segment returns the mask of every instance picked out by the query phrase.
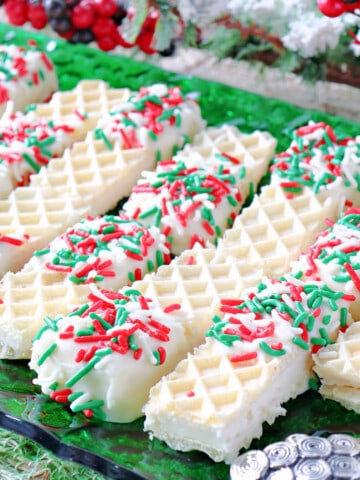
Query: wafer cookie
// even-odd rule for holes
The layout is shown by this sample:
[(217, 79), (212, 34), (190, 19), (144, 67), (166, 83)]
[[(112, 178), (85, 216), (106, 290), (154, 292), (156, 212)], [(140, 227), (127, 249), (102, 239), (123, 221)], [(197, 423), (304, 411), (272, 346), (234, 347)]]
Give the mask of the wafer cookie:
[(360, 322), (355, 322), (344, 332), (340, 332), (338, 337), (333, 344), (325, 346), (313, 355), (314, 365), (314, 370), (321, 382), (319, 392), (324, 398), (336, 401), (348, 409), (360, 413), (360, 385), (359, 366), (360, 350), (359, 346), (360, 332)]
[(47, 166), (51, 159), (62, 156), (66, 148), (70, 147), (74, 142), (84, 140), (88, 131), (94, 128), (100, 117), (105, 114), (107, 110), (126, 101), (131, 93), (128, 89), (111, 89), (104, 81), (82, 81), (73, 90), (65, 92), (56, 92), (48, 103), (31, 105), (25, 114), (18, 112), (8, 115), (4, 115), (0, 122), (0, 134), (1, 138), (0, 153), (0, 199), (7, 198), (9, 194), (15, 187), (28, 185), (30, 175), (39, 172), (40, 168)]
[(276, 143), (273, 137), (267, 133), (258, 131), (251, 134), (245, 134), (228, 124), (218, 128), (210, 128), (198, 134), (191, 145), (189, 144), (172, 159), (157, 163), (155, 170), (144, 172), (123, 208), (128, 216), (138, 219), (145, 224), (156, 224), (171, 238), (171, 251), (178, 256), (184, 249), (192, 247), (194, 243), (198, 242), (205, 246), (207, 242), (215, 243), (222, 235), (225, 229), (232, 226), (233, 220), (240, 210), (249, 193), (254, 191), (259, 181), (265, 174), (275, 149)]
[(64, 91), (56, 91), (48, 102), (44, 103), (35, 103), (26, 108), (26, 117), (32, 120), (38, 119), (60, 123), (75, 125), (73, 135), (74, 141), (81, 141), (86, 137), (86, 133), (95, 128), (99, 119), (116, 107), (128, 100), (131, 94), (130, 90), (126, 88), (112, 88), (105, 82), (101, 80), (89, 80), (80, 80), (73, 89)]
[(157, 227), (145, 227), (133, 220), (126, 220), (117, 216), (106, 215), (102, 217), (88, 217), (75, 225), (51, 242), (47, 248), (36, 252), (22, 270), (14, 274), (9, 272), (4, 276), (0, 286), (0, 294), (2, 299), (0, 328), (2, 337), (0, 354), (2, 358), (29, 358), (32, 340), (43, 323), (43, 319), (71, 312), (77, 306), (86, 302), (94, 283), (103, 288), (116, 290), (123, 286), (131, 283), (135, 278), (140, 279), (148, 271), (153, 270), (162, 264), (170, 261), (168, 243)]
[(45, 102), (58, 88), (58, 83), (54, 65), (50, 59), (46, 54), (35, 49), (26, 49), (13, 45), (0, 45), (0, 63), (1, 67), (0, 80), (0, 116), (6, 111), (10, 110), (13, 112), (20, 111), (24, 111), (25, 107), (33, 103)]
[[(238, 261), (236, 265), (226, 259), (212, 266), (211, 261), (216, 254), (215, 248), (202, 249), (198, 242), (193, 248), (167, 266), (162, 266), (156, 274), (144, 277), (143, 281), (134, 278), (132, 293), (143, 299), (136, 311), (137, 318), (147, 318), (146, 300), (153, 296), (152, 305), (157, 305), (157, 313), (152, 313), (153, 322), (131, 333), (131, 340), (123, 341), (121, 350), (108, 351), (109, 357), (88, 374), (72, 384), (71, 378), (76, 378), (90, 358), (77, 362), (79, 348), (83, 348), (77, 340), (65, 342), (70, 338), (62, 338), (63, 328), (68, 329), (71, 322), (76, 333), (87, 324), (90, 329), (95, 319), (87, 312), (92, 312), (98, 302), (99, 296), (80, 308), (81, 313), (79, 321), (77, 315), (60, 316), (55, 319), (56, 329), (43, 328), (32, 346), (31, 367), (39, 373), (36, 382), (41, 385), (44, 392), (50, 394), (56, 400), (62, 399), (65, 393), (73, 411), (83, 410), (88, 415), (91, 408), (91, 414), (110, 421), (131, 421), (140, 416), (150, 388), (164, 374), (170, 371), (181, 358), (203, 339), (205, 327), (210, 321), (210, 308), (214, 309), (219, 297), (235, 287), (241, 291), (261, 278), (261, 273), (252, 268), (251, 261)], [(236, 146), (237, 153), (232, 172), (236, 173), (241, 171), (240, 159), (249, 154), (242, 145), (247, 143), (252, 146), (251, 161), (247, 160), (250, 178), (255, 182), (265, 170), (275, 143), (268, 134), (256, 132), (252, 135), (236, 134), (233, 128), (209, 129), (209, 138), (226, 140), (229, 135), (236, 138), (236, 143), (232, 137), (231, 144)], [(186, 155), (193, 152), (197, 163), (200, 154), (197, 148), (202, 149), (207, 135), (207, 130), (196, 136), (192, 145), (186, 147)], [(134, 382), (121, 382), (121, 389), (114, 384), (112, 370), (125, 373), (120, 376), (125, 379), (130, 371)], [(97, 351), (102, 341), (95, 332), (87, 338), (87, 350)], [(114, 323), (114, 330), (108, 325), (106, 332), (110, 346), (115, 344), (120, 325)], [(220, 155), (217, 147), (205, 155), (212, 168), (218, 168), (219, 160), (214, 155)], [(169, 325), (169, 319), (164, 327), (159, 323), (162, 319), (161, 309), (169, 314), (174, 310), (175, 316)], [(97, 318), (107, 319), (109, 307), (105, 302), (97, 311)], [(92, 386), (94, 379), (99, 374), (104, 381), (103, 389), (95, 391)], [(201, 324), (193, 325), (193, 318), (200, 315), (202, 319)], [(162, 332), (163, 337), (155, 330), (150, 333), (147, 329), (154, 326)], [(116, 310), (124, 310), (123, 304), (112, 306)], [(63, 363), (64, 347), (68, 361)], [(45, 358), (41, 355), (49, 348), (49, 354)], [(169, 335), (163, 334), (170, 324)], [(176, 157), (181, 163), (182, 151)], [(244, 144), (238, 144), (241, 137), (245, 139)], [(125, 323), (123, 329), (127, 332), (129, 324)], [(102, 300), (109, 292), (102, 292)], [(251, 172), (255, 165), (258, 171)], [(54, 372), (53, 365), (59, 365)], [(249, 181), (245, 188), (249, 191)], [(124, 348), (131, 343), (131, 348)], [(232, 161), (227, 157), (226, 162)], [(59, 346), (52, 348), (55, 343)]]
[[(180, 91), (176, 89), (168, 93), (164, 86), (158, 97), (155, 93), (151, 100), (158, 99), (157, 114), (162, 107), (163, 112), (171, 110), (175, 115), (157, 119), (153, 125), (148, 125), (149, 129), (140, 122), (139, 132), (148, 131), (151, 147), (136, 146), (124, 148), (124, 143), (106, 136), (101, 128), (97, 133), (89, 133), (84, 142), (76, 142), (72, 148), (65, 151), (63, 157), (52, 160), (46, 169), (41, 169), (38, 174), (32, 176), (29, 186), (16, 188), (5, 201), (0, 199), (0, 276), (4, 275), (7, 271), (17, 271), (30, 258), (33, 251), (45, 248), (48, 243), (58, 235), (88, 214), (96, 215), (104, 213), (114, 207), (120, 199), (129, 195), (142, 170), (151, 168), (155, 165), (156, 157), (166, 155), (173, 140), (172, 148), (176, 148), (195, 134), (203, 125), (199, 108), (193, 100), (180, 95)], [(141, 103), (135, 95), (128, 103), (125, 118), (131, 113), (131, 104), (135, 109), (135, 113), (140, 108), (139, 119), (146, 115), (147, 102), (143, 102), (144, 94), (140, 94)], [(114, 121), (114, 129), (122, 129), (118, 112)], [(67, 210), (59, 212), (57, 206), (61, 203), (70, 205)], [(160, 129), (155, 140), (151, 134), (151, 128)], [(136, 129), (132, 124), (129, 128), (132, 135), (136, 135)], [(171, 101), (173, 95), (176, 102), (175, 109)], [(169, 99), (169, 103), (161, 102), (164, 98)], [(154, 112), (151, 101), (149, 109)], [(168, 125), (171, 132), (168, 136)], [(76, 204), (76, 208), (69, 207)]]
[[(42, 305), (34, 305), (35, 313), (31, 313), (26, 330), (25, 316), (21, 315), (21, 333), (17, 328), (17, 315), (12, 310), (12, 302), (4, 301), (2, 308), (3, 344), (9, 343), (9, 352), (2, 355), (12, 357), (17, 350), (20, 356), (29, 356), (30, 343), (41, 323), (44, 316), (56, 314), (65, 314), (71, 312), (71, 306), (63, 303), (59, 304), (57, 312), (54, 308), (55, 302), (47, 298), (46, 290), (53, 291), (54, 287), (62, 281), (69, 285), (71, 298), (76, 299), (74, 283), (83, 283), (89, 280), (87, 274), (83, 279), (76, 274), (77, 268), (84, 271), (82, 264), (74, 266), (76, 246), (72, 245), (71, 252), (64, 242), (71, 245), (67, 232), (56, 239), (46, 248), (40, 252), (36, 252), (36, 257), (31, 259), (20, 272), (5, 275), (0, 295), (4, 298), (11, 298), (11, 290), (16, 289), (19, 284), (32, 290), (32, 286), (28, 281), (37, 285), (37, 292), (43, 292), (43, 300)], [(148, 258), (149, 265), (143, 269), (139, 263), (136, 268), (130, 264), (122, 264), (123, 273), (116, 275), (116, 280), (112, 277), (103, 279), (99, 282), (103, 288), (117, 289), (128, 282), (141, 279), (147, 268), (152, 271), (160, 265), (169, 261), (157, 255), (156, 260)], [(258, 178), (261, 173), (265, 173), (267, 164), (270, 160), (270, 155), (274, 141), (265, 132), (262, 139), (260, 132), (253, 135), (251, 139), (245, 137), (251, 145), (260, 144), (258, 160), (253, 157), (253, 163), (257, 168), (257, 173), (253, 175), (249, 172), (250, 178)], [(244, 183), (244, 190), (236, 186), (236, 190), (241, 196), (241, 203), (249, 188), (249, 181)], [(80, 304), (86, 301), (85, 288), (79, 288), (79, 295), (75, 304)], [(203, 144), (203, 133), (200, 139), (195, 135), (194, 145)], [(111, 254), (109, 245), (105, 244), (107, 250), (101, 253), (106, 256)], [(40, 279), (44, 277), (44, 270), (46, 274), (46, 283), (42, 288)], [(225, 126), (219, 129), (219, 137), (224, 135)], [(80, 231), (79, 227), (72, 227), (70, 231)], [(60, 251), (62, 256), (54, 255), (54, 251)], [(241, 171), (240, 164), (233, 168)], [(211, 135), (214, 136), (215, 129), (210, 129)], [(268, 147), (264, 154), (263, 143)], [(148, 226), (157, 231), (157, 226)], [(29, 274), (32, 270), (34, 274), (33, 279)], [(28, 303), (28, 312), (33, 310)], [(90, 271), (96, 273), (96, 267)], [(224, 188), (228, 189), (226, 181)], [(140, 225), (135, 220), (133, 224)], [(133, 251), (135, 261), (136, 251)], [(95, 249), (99, 254), (99, 247)], [(49, 271), (54, 271), (52, 276)], [(243, 156), (245, 151), (241, 150)], [(49, 257), (55, 259), (50, 261)], [(244, 182), (240, 181), (239, 186)], [(28, 302), (28, 298), (23, 301)]]
[(340, 328), (345, 328), (353, 321), (348, 309), (356, 296), (332, 289), (322, 281), (301, 281), (294, 272), (294, 277), (288, 276), (287, 280), (277, 281), (265, 277), (258, 286), (246, 292), (238, 299), (231, 298), (222, 300), (218, 311), (213, 318), (213, 325), (206, 334), (207, 341), (179, 364), (173, 373), (164, 377), (150, 392), (150, 399), (145, 408), (145, 428), (151, 435), (163, 440), (172, 448), (185, 451), (196, 449), (204, 452), (216, 461), (232, 462), (241, 448), (248, 447), (252, 440), (261, 436), (263, 422), (272, 423), (276, 417), (287, 413), (281, 404), (309, 389), (309, 380), (312, 375), (312, 351), (335, 340)]
[[(243, 255), (244, 250), (268, 275), (279, 276), (285, 272), (294, 258), (314, 241), (316, 235), (326, 224), (326, 216), (335, 219), (341, 209), (357, 200), (359, 193), (357, 188), (358, 166), (356, 139), (337, 140), (329, 126), (312, 124), (297, 130), (294, 141), (289, 149), (278, 156), (272, 169), (271, 184), (263, 189), (251, 205), (236, 218), (233, 228), (227, 231), (223, 240), (219, 241), (217, 251), (218, 257)], [(176, 403), (171, 393), (167, 392), (167, 376), (162, 381), (165, 386), (163, 392), (160, 382), (151, 395), (149, 403), (145, 410), (147, 417), (145, 424), (146, 428), (176, 448), (187, 449), (199, 448), (200, 444), (193, 432), (193, 439), (182, 440), (185, 426), (187, 433), (191, 428), (193, 414), (199, 418), (200, 425), (194, 421), (194, 430), (199, 431), (203, 428), (207, 431), (201, 420), (201, 414), (208, 402), (207, 393), (204, 394), (204, 402), (194, 403), (195, 414), (191, 407), (182, 413), (172, 406)], [(187, 360), (180, 363), (173, 375), (175, 385), (179, 379), (179, 391), (174, 390), (180, 398), (186, 394), (180, 385), (187, 385), (187, 367), (190, 371), (197, 370), (192, 364), (194, 358), (190, 355)], [(221, 357), (215, 355), (214, 368), (211, 363), (211, 352), (207, 350), (207, 344), (199, 349), (199, 355), (206, 357), (204, 364), (208, 362), (215, 375), (219, 374), (219, 386), (214, 379), (214, 390), (222, 388), (220, 372), (222, 362)], [(230, 460), (236, 451), (221, 453), (221, 438), (216, 444), (214, 432), (213, 441), (201, 448), (214, 458)], [(168, 421), (170, 416), (181, 434), (166, 433), (163, 427)], [(325, 177), (334, 163), (336, 175)], [(247, 440), (242, 437), (241, 446), (245, 445)], [(261, 424), (256, 426), (257, 432), (261, 432)], [(296, 206), (298, 214), (291, 213)], [(316, 165), (312, 172), (312, 159)], [(164, 405), (157, 410), (162, 401)], [(299, 163), (299, 157), (305, 161)], [(332, 142), (328, 137), (330, 131)], [(231, 299), (237, 298), (230, 294)], [(194, 355), (195, 362), (198, 355)], [(266, 202), (268, 196), (270, 201)]]
[(299, 259), (292, 264), (292, 272), (302, 281), (321, 280), (335, 290), (343, 291), (344, 293), (353, 295), (357, 298), (351, 303), (350, 312), (355, 320), (360, 319), (360, 299), (357, 297), (360, 290), (360, 279), (359, 275), (360, 271), (360, 235), (359, 231), (360, 219), (360, 210), (357, 206), (347, 210), (338, 220), (334, 225), (331, 221), (329, 228), (325, 231), (319, 234), (315, 242), (308, 250), (306, 254), (300, 255)]
[[(323, 224), (324, 208), (309, 187), (300, 195), (290, 199), (278, 185), (271, 185), (262, 191), (251, 206), (245, 209), (235, 221), (235, 226), (227, 231), (223, 240), (219, 241), (217, 247), (202, 248), (199, 244), (184, 252), (169, 265), (164, 265), (154, 274), (145, 276), (143, 280), (134, 282), (133, 287), (144, 296), (165, 307), (170, 304), (179, 304), (184, 311), (191, 327), (191, 347), (197, 346), (203, 341), (205, 332), (211, 323), (211, 319), (222, 298), (238, 298), (244, 289), (257, 283), (262, 278), (265, 268), (267, 273), (274, 272), (278, 275), (282, 274), (288, 266), (289, 262), (299, 254), (297, 242), (308, 243)], [(275, 240), (273, 236), (268, 237), (264, 235), (264, 229), (256, 230), (260, 221), (274, 223), (274, 227), (277, 232)], [(259, 201), (266, 213), (265, 219), (259, 212)], [(124, 411), (116, 420), (120, 421), (128, 417)], [(125, 392), (128, 386), (117, 383), (118, 388)], [(37, 353), (42, 352), (42, 347), (37, 343)], [(154, 367), (153, 380), (159, 377)], [(55, 331), (52, 335), (55, 343), (58, 335)], [(237, 221), (243, 217), (245, 227)], [(121, 357), (111, 361), (121, 363)], [(281, 251), (286, 247), (286, 255)], [(46, 378), (40, 373), (42, 381)], [(168, 354), (167, 361), (172, 361)], [(139, 410), (136, 415), (142, 415)]]
[(0, 121), (0, 134), (1, 138), (0, 153), (0, 199), (4, 199), (8, 197), (9, 193), (17, 187), (29, 184), (30, 175), (38, 172), (42, 167), (46, 167), (51, 159), (62, 155), (67, 147), (71, 146), (75, 141), (76, 124), (83, 123), (79, 118), (75, 124), (65, 123), (47, 122), (41, 119), (31, 121), (28, 117), (20, 113), (16, 113)]

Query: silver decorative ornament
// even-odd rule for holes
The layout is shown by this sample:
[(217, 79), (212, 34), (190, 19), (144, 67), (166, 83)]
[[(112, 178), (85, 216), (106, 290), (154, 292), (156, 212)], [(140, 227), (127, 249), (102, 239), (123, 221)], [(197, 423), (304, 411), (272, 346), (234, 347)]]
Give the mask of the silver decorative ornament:
[(241, 455), (237, 458), (231, 466), (230, 472), (231, 480), (260, 480), (267, 470), (269, 465), (269, 461), (266, 455), (263, 451), (259, 450), (252, 450)]

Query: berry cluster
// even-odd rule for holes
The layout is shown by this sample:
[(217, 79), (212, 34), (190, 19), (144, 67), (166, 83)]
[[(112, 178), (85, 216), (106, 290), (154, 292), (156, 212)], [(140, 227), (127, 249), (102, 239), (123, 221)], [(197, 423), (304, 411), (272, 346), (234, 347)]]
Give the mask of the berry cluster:
[(325, 15), (329, 17), (337, 17), (346, 13), (354, 13), (358, 9), (360, 9), (360, 0), (318, 0), (317, 2), (319, 10)]
[[(88, 43), (95, 41), (102, 50), (109, 51), (118, 46), (129, 48), (137, 46), (141, 50), (147, 54), (156, 53), (153, 43), (155, 30), (160, 14), (157, 10), (150, 10), (134, 43), (128, 43), (121, 33), (121, 25), (126, 17), (131, 18), (134, 13), (131, 8), (127, 9), (119, 0), (3, 0), (0, 4), (3, 4), (9, 23), (20, 26), (29, 21), (34, 29), (42, 29), (48, 25), (60, 36), (74, 43)], [(159, 53), (169, 55), (173, 53), (174, 48), (172, 44), (168, 50)]]

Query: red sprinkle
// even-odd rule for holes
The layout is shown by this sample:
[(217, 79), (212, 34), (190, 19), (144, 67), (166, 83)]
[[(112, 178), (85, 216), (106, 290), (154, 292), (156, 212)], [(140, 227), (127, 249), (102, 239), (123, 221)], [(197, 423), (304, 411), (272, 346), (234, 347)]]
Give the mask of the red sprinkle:
[(181, 309), (181, 305), (179, 304), (172, 304), (170, 305), (169, 305), (164, 308), (164, 312), (166, 313), (170, 313), (176, 310), (180, 310)]
[(358, 291), (360, 291), (360, 278), (357, 274), (355, 270), (353, 268), (349, 263), (344, 263), (344, 267), (350, 276), (354, 284)]
[(5, 235), (4, 235), (0, 233), (0, 242), (2, 242), (10, 244), (15, 246), (19, 246), (23, 245), (24, 242), (22, 240), (12, 237)]
[(258, 355), (257, 352), (253, 351), (255, 352), (248, 352), (248, 353), (232, 355), (229, 360), (233, 363), (243, 362), (251, 360), (256, 359)]
[(161, 365), (165, 362), (166, 358), (166, 350), (161, 346), (159, 346), (157, 350), (159, 354), (159, 364)]

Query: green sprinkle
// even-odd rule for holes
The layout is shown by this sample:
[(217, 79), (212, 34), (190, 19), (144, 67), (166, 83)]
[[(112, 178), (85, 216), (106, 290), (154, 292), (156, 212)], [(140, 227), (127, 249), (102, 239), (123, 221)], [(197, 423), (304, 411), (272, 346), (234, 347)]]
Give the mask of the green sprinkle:
[(135, 334), (131, 334), (128, 338), (128, 344), (130, 349), (132, 350), (136, 350), (140, 347), (136, 344), (135, 339)]
[(100, 407), (104, 405), (104, 401), (99, 399), (97, 400), (91, 400), (75, 406), (70, 408), (73, 409), (71, 410), (75, 413), (85, 410), (92, 409)]
[(135, 122), (127, 117), (122, 117), (121, 122), (125, 127), (128, 126), (135, 128), (139, 127), (138, 126)]
[(160, 226), (162, 215), (162, 213), (160, 209), (158, 209), (155, 215), (154, 221), (154, 225), (159, 228)]
[(160, 365), (160, 355), (158, 351), (153, 351), (153, 354), (156, 360), (155, 366), (156, 364), (156, 366)]
[(161, 122), (170, 118), (174, 115), (174, 109), (171, 109), (163, 111), (161, 115), (155, 119), (159, 122)]
[(103, 140), (108, 150), (113, 150), (113, 146), (105, 134), (105, 132), (100, 128), (98, 128), (94, 130), (94, 133), (95, 139), (99, 140)]
[(235, 341), (241, 341), (241, 337), (238, 335), (222, 334), (218, 334), (217, 336), (217, 340), (227, 346), (232, 346)]
[(80, 316), (89, 308), (89, 304), (85, 304), (81, 306), (76, 310), (72, 312), (68, 315), (69, 317), (76, 316)]
[(332, 277), (335, 282), (340, 283), (345, 283), (350, 280), (350, 276), (348, 275), (335, 275)]
[(23, 153), (22, 157), (30, 166), (37, 174), (39, 172), (41, 167), (33, 160), (29, 154), (25, 153)]
[(78, 330), (76, 333), (76, 336), (90, 336), (94, 333), (95, 329), (93, 326), (91, 326), (87, 329)]
[(66, 388), (70, 388), (76, 383), (83, 377), (92, 370), (97, 363), (101, 360), (101, 357), (98, 357), (94, 356), (87, 364), (69, 379), (67, 381), (65, 384)]
[(134, 288), (129, 288), (123, 293), (127, 296), (133, 296), (137, 297), (141, 295), (141, 292), (138, 290)]
[(41, 366), (51, 354), (55, 351), (57, 347), (56, 343), (52, 343), (40, 357), (37, 362), (39, 366)]
[(57, 321), (58, 320), (52, 318), (48, 316), (45, 316), (44, 319), (44, 321), (48, 328), (56, 332), (57, 330), (58, 332)]
[(158, 207), (154, 206), (154, 207), (147, 210), (143, 212), (139, 215), (139, 218), (143, 219), (155, 214), (160, 210), (161, 213), (161, 211)]
[(213, 323), (218, 323), (223, 321), (223, 320), (220, 316), (216, 315), (215, 314), (212, 318)]
[(49, 389), (53, 391), (56, 391), (58, 387), (59, 383), (57, 381), (53, 382), (50, 386), (49, 384)]
[(149, 272), (153, 272), (155, 270), (155, 266), (153, 261), (152, 260), (148, 260), (147, 263), (147, 268)]
[(25, 113), (32, 112), (30, 111), (35, 111), (37, 109), (37, 105), (36, 104), (32, 104), (28, 106), (25, 109)]
[(340, 310), (340, 325), (341, 327), (345, 327), (347, 324), (348, 311), (346, 307), (342, 307)]
[(181, 120), (181, 116), (177, 113), (175, 115), (176, 122), (175, 120), (175, 126), (180, 127), (182, 122)]
[(86, 276), (82, 277), (78, 277), (74, 275), (71, 275), (68, 277), (70, 281), (76, 284), (80, 284), (84, 283), (87, 279), (87, 277)]
[(313, 345), (325, 346), (327, 343), (325, 339), (323, 338), (317, 337), (313, 337), (312, 339), (311, 337), (310, 343)]
[(179, 151), (179, 147), (178, 145), (174, 145), (172, 149), (172, 157), (174, 157), (177, 153)]
[(299, 327), (300, 324), (306, 322), (308, 317), (308, 313), (306, 312), (302, 312), (298, 314), (298, 315), (294, 320), (293, 325), (295, 328)]
[(157, 141), (158, 138), (156, 134), (151, 130), (149, 130), (148, 133), (149, 137), (154, 141)]
[(71, 403), (72, 402), (83, 395), (83, 392), (75, 392), (71, 393), (68, 397), (68, 399)]
[(304, 350), (309, 350), (309, 346), (307, 342), (301, 338), (299, 337), (294, 337), (292, 340), (293, 343), (297, 346), (303, 349)]
[(238, 203), (234, 196), (228, 195), (226, 198), (229, 204), (232, 206), (236, 207), (238, 204)]
[(46, 249), (34, 251), (33, 255), (36, 256), (40, 256), (45, 255), (50, 252), (50, 248), (48, 248)]
[(129, 315), (129, 312), (124, 308), (119, 308), (116, 313), (115, 322), (114, 321), (115, 326), (119, 326), (123, 325), (126, 321)]
[(105, 320), (99, 315), (94, 312), (92, 312), (89, 314), (89, 318), (98, 320), (101, 325), (107, 330), (113, 327), (110, 323)]
[(94, 355), (101, 358), (102, 357), (106, 356), (113, 353), (113, 349), (112, 351), (111, 347), (104, 347), (106, 348), (99, 349), (96, 351)]
[(328, 344), (332, 343), (331, 340), (328, 335), (327, 329), (323, 327), (320, 327), (319, 330), (319, 332), (321, 336), (326, 342), (326, 344)]
[(281, 349), (277, 350), (278, 349), (272, 349), (266, 342), (262, 341), (259, 344), (260, 348), (267, 354), (273, 356), (281, 356), (286, 354), (286, 350), (285, 349)]
[(164, 260), (163, 255), (161, 251), (157, 250), (156, 253), (156, 262), (158, 267), (159, 267), (164, 264)]

